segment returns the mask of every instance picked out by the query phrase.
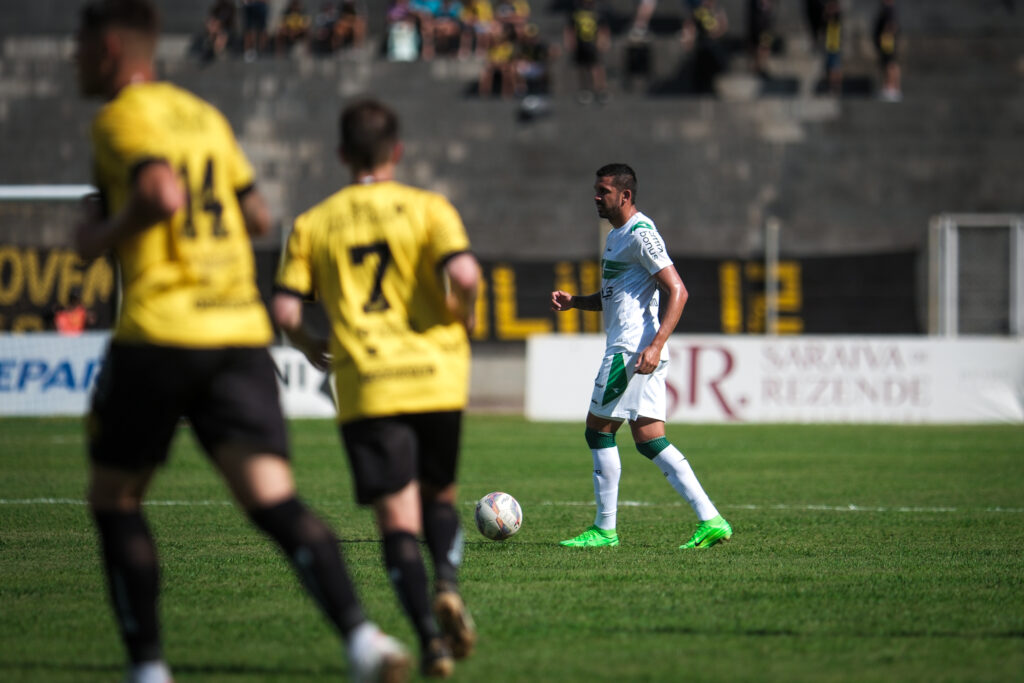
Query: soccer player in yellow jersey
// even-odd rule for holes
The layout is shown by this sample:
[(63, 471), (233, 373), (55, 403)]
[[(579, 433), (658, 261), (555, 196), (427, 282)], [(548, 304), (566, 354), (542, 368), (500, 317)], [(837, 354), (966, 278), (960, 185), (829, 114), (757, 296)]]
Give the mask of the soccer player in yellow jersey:
[[(467, 399), (469, 359), (468, 331), (471, 327), (480, 272), (458, 213), (443, 196), (395, 182), (395, 167), (401, 155), (397, 118), (390, 108), (370, 99), (346, 107), (341, 116), (341, 158), (352, 174), (350, 184), (297, 218), (282, 258), (272, 310), (276, 321), (316, 367), (334, 369), (341, 435), (350, 461), (358, 503), (373, 506), (383, 538), (384, 563), (396, 591), (420, 638), (423, 674), (442, 678), (452, 672), (455, 658), (467, 657), (476, 642), (475, 626), (457, 590), (457, 567), (461, 559), (462, 539), (455, 502), (461, 416)], [(330, 322), (330, 340), (318, 339), (302, 325), (302, 297), (319, 296)], [(417, 537), (422, 531), (436, 571), (433, 611)]]
[(168, 683), (172, 677), (162, 655), (157, 609), (159, 573), (156, 547), (141, 511), (142, 499), (157, 468), (164, 463), (179, 419), (187, 417), (200, 443), (251, 520), (283, 549), (315, 601), (346, 640), (352, 678), (371, 681), (404, 679), (410, 663), (403, 647), (365, 619), (331, 530), (296, 497), (273, 365), (266, 346), (272, 335), (269, 319), (256, 290), (249, 233), (263, 233), (270, 227), (267, 208), (253, 184), (253, 174), (226, 121), (213, 106), (172, 85), (154, 81), (153, 55), (158, 31), (157, 15), (149, 0), (95, 0), (82, 8), (76, 59), (81, 93), (106, 100), (91, 126), (96, 178), (102, 200), (91, 202), (74, 238), (81, 255), (88, 259), (113, 248), (121, 265), (124, 302), (93, 400), (88, 421), (90, 467), (88, 501), (97, 528), (114, 611), (130, 661), (126, 680), (132, 683)]

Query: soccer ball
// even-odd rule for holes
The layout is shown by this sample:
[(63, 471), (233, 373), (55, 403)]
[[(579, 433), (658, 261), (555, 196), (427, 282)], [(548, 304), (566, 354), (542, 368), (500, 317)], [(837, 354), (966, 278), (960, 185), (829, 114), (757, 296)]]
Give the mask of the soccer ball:
[(480, 499), (476, 505), (475, 520), (478, 530), (486, 537), (493, 540), (503, 540), (517, 533), (521, 526), (522, 520), (522, 510), (515, 498), (505, 492), (492, 492)]

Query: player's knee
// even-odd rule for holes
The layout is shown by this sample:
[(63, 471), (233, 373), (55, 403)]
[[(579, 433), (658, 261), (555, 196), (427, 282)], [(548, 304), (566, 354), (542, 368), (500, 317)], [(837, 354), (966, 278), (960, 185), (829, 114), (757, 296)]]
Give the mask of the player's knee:
[(253, 523), (279, 544), (288, 553), (301, 546), (309, 546), (325, 542), (334, 542), (335, 538), (329, 527), (296, 498), (291, 498), (283, 502), (270, 506), (254, 508), (247, 511)]
[(653, 460), (659, 454), (667, 448), (670, 444), (666, 437), (659, 437), (652, 440), (644, 442), (638, 442), (635, 444), (638, 451), (648, 459)]
[(390, 564), (411, 562), (422, 561), (418, 541), (414, 535), (405, 531), (393, 531), (383, 535), (382, 542), (385, 559)]
[(585, 438), (589, 448), (596, 450), (615, 447), (615, 433), (603, 432), (587, 427), (585, 430)]

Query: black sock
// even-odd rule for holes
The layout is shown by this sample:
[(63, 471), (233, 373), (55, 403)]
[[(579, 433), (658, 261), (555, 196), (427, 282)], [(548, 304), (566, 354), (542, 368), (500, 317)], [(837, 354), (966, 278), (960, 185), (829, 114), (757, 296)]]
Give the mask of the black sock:
[(427, 574), (416, 538), (408, 532), (393, 532), (383, 535), (383, 550), (385, 567), (397, 595), (419, 636), (421, 645), (425, 646), (434, 638), (439, 637), (439, 630), (431, 610), (427, 584)]
[(366, 620), (340, 551), (338, 540), (329, 527), (295, 497), (273, 506), (249, 511), (251, 520), (279, 545), (291, 561), (304, 586), (326, 616), (338, 629), (347, 641), (354, 628)]
[(463, 542), (458, 514), (452, 504), (435, 501), (424, 501), (422, 513), (425, 539), (431, 555), (435, 570), (435, 581), (448, 584), (454, 589), (457, 585), (457, 571), (462, 558)]
[(93, 515), (98, 532), (112, 606), (131, 662), (138, 663), (162, 659), (157, 606), (159, 590), (159, 571), (155, 544), (141, 512), (99, 511), (94, 510)]

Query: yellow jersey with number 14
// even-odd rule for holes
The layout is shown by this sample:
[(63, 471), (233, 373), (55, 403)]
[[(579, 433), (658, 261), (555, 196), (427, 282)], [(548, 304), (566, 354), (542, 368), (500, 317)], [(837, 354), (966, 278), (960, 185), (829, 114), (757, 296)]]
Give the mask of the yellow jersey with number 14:
[(447, 199), (437, 194), (390, 181), (348, 186), (297, 218), (283, 254), (276, 288), (301, 296), (318, 295), (331, 325), (330, 349), (333, 359), (340, 422), (366, 417), (464, 409), (468, 393), (469, 345), (465, 329), (446, 308), (443, 269), (447, 259), (470, 248), (460, 216)]
[(254, 257), (239, 203), (239, 196), (253, 187), (253, 171), (222, 114), (211, 105), (188, 92), (165, 82), (130, 84), (100, 110), (93, 122), (92, 133), (96, 182), (110, 216), (120, 211), (128, 200), (136, 174), (148, 163), (164, 161), (178, 174), (187, 194), (186, 205), (169, 219), (125, 240), (116, 247), (123, 285), (122, 305), (114, 333), (115, 341), (196, 348), (227, 346), (259, 346), (269, 344), (273, 333), (256, 285)]

